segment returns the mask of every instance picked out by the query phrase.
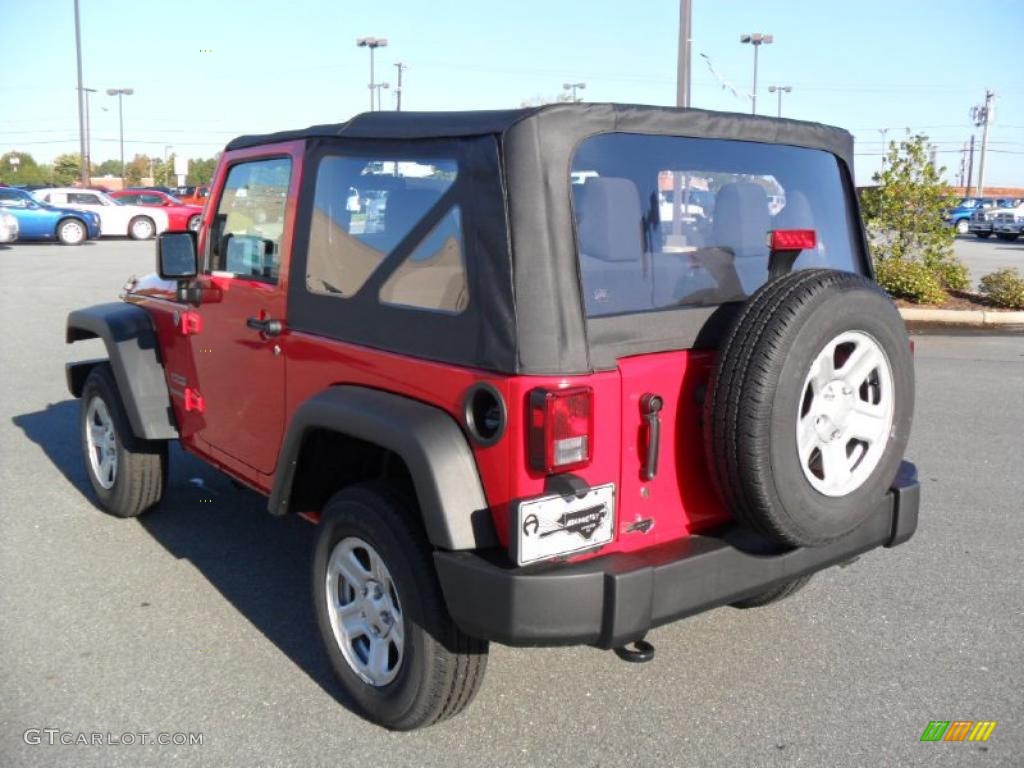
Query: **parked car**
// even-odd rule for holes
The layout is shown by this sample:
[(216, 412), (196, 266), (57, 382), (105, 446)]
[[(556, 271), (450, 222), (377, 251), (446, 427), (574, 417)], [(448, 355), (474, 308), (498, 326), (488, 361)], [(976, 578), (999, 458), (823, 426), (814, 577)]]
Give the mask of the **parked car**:
[[(123, 300), (70, 312), (65, 340), (101, 338), (110, 358), (68, 364), (68, 387), (81, 402), (79, 427), (86, 473), (99, 506), (118, 517), (134, 517), (158, 505), (165, 489), (170, 441), (266, 496), (273, 515), (298, 514), (319, 526), (310, 581), (319, 633), (346, 698), (375, 722), (397, 730), (427, 726), (462, 711), (482, 683), (490, 641), (523, 646), (589, 644), (641, 663), (655, 654), (645, 635), (654, 627), (719, 606), (756, 607), (791, 596), (817, 571), (908, 540), (916, 530), (920, 490), (914, 465), (903, 461), (915, 402), (913, 352), (899, 311), (875, 282), (854, 202), (852, 136), (835, 127), (755, 116), (608, 104), (560, 104), (520, 110), (455, 113), (374, 112), (337, 125), (232, 140), (220, 158), (200, 233), (164, 233), (157, 241), (157, 274), (128, 282)], [(654, 209), (663, 172), (699, 177), (708, 191), (709, 227), (668, 238)], [(372, 231), (348, 209), (353, 188), (379, 206)], [(774, 649), (796, 665), (802, 654), (796, 645)], [(843, 588), (838, 573), (819, 592)], [(587, 178), (578, 198), (569, 178)], [(873, 569), (892, 563), (877, 553)]]
[(18, 239), (19, 229), (19, 224), (17, 218), (13, 215), (0, 209), (0, 243), (8, 243), (13, 242)]
[(101, 224), (101, 236), (127, 236), (137, 240), (149, 239), (168, 229), (168, 215), (161, 209), (120, 203), (108, 195), (99, 191), (75, 188), (46, 188), (33, 193), (38, 200), (52, 204), (65, 206), (71, 208), (91, 211), (99, 216)]
[(957, 234), (967, 234), (970, 230), (970, 221), (972, 214), (977, 211), (992, 208), (995, 204), (995, 199), (988, 197), (964, 197), (954, 207), (943, 214), (943, 221), (955, 228)]
[(984, 207), (980, 206), (976, 207), (970, 217), (969, 226), (969, 232), (982, 239), (989, 237), (993, 232), (993, 222), (1001, 209), (1017, 207), (1022, 201), (1020, 199), (1010, 198), (1001, 198), (994, 201), (992, 206)]
[(195, 231), (199, 229), (203, 206), (182, 203), (179, 199), (172, 195), (152, 189), (129, 189), (111, 193), (112, 198), (124, 204), (128, 204), (159, 208), (168, 216), (168, 231)]
[(51, 205), (37, 200), (27, 190), (10, 187), (0, 188), (0, 208), (11, 215), (17, 220), (19, 229), (18, 238), (23, 241), (32, 240), (57, 240), (66, 245), (77, 245), (100, 236), (100, 219), (96, 214), (81, 210)]
[(203, 206), (209, 194), (209, 188), (206, 184), (196, 186), (185, 186), (176, 188), (176, 197), (185, 203)]
[(993, 231), (997, 238), (1008, 241), (1016, 241), (1024, 231), (1024, 203), (1020, 203), (1016, 207), (998, 209), (992, 221)]

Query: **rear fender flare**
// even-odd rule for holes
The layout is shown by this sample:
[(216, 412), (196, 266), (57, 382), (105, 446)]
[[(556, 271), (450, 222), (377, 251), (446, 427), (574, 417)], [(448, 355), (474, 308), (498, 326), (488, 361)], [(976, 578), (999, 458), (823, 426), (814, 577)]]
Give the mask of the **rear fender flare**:
[(303, 443), (307, 434), (313, 429), (327, 429), (381, 446), (395, 453), (405, 462), (411, 476), (428, 538), (437, 547), (450, 550), (473, 549), (496, 546), (498, 541), (473, 454), (464, 435), (455, 420), (441, 409), (406, 397), (363, 387), (343, 385), (328, 388), (311, 397), (298, 407), (288, 426), (269, 503), (270, 513), (281, 516), (290, 512), (291, 492)]

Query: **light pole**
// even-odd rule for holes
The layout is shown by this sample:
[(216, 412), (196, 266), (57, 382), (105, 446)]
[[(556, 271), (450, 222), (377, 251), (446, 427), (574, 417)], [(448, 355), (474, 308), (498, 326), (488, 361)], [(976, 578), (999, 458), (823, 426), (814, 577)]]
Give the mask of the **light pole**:
[(881, 168), (883, 171), (884, 169), (888, 148), (886, 141), (886, 139), (889, 127), (877, 129), (882, 138)]
[(770, 85), (768, 89), (769, 93), (778, 93), (778, 103), (777, 116), (781, 118), (782, 116), (782, 93), (790, 93), (792, 90), (792, 86), (786, 86)]
[[(377, 111), (381, 111), (381, 89), (389, 89), (391, 85), (387, 82), (382, 82), (374, 84), (374, 90), (377, 96), (376, 100), (377, 102)], [(371, 90), (371, 95), (373, 92)]]
[(676, 107), (690, 107), (691, 58), (692, 16), (692, 0), (680, 0), (680, 10), (679, 39), (677, 57), (677, 90)]
[(574, 83), (563, 83), (563, 89), (567, 91), (571, 91), (571, 101), (575, 103), (582, 100), (577, 98), (577, 90), (585, 90), (586, 86), (586, 82), (576, 82)]
[(757, 83), (758, 65), (758, 55), (759, 47), (763, 44), (769, 44), (773, 43), (773, 35), (762, 33), (741, 34), (740, 42), (744, 44), (751, 44), (754, 49), (753, 83), (752, 96), (752, 114), (756, 114)]
[(132, 95), (135, 92), (130, 88), (110, 88), (105, 92), (110, 96), (117, 96), (119, 104), (119, 120), (120, 144), (121, 185), (122, 189), (125, 187), (125, 174), (123, 116), (123, 97)]
[(83, 162), (83, 166), (85, 171), (82, 177), (84, 186), (88, 186), (91, 181), (91, 134), (90, 111), (90, 93), (97, 93), (97, 89), (85, 88), (81, 88), (85, 95), (85, 152)]
[(358, 38), (356, 42), (358, 47), (364, 47), (369, 48), (370, 56), (370, 81), (368, 86), (370, 94), (370, 112), (374, 111), (374, 96), (376, 88), (374, 68), (374, 53), (376, 48), (381, 47), (386, 47), (388, 43), (387, 38), (366, 37)]
[(401, 111), (402, 91), (403, 93), (402, 82), (402, 76), (404, 70), (408, 69), (408, 65), (401, 62), (397, 62), (393, 65), (397, 68), (397, 84), (394, 90), (396, 101), (396, 111)]

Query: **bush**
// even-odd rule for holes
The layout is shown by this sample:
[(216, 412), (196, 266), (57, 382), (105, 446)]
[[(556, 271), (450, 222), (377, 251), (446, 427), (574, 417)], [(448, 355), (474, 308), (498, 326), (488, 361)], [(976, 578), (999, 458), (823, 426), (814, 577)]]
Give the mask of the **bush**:
[(998, 306), (1010, 309), (1024, 310), (1024, 278), (1016, 268), (1008, 268), (984, 276), (980, 281), (980, 291)]
[(875, 266), (877, 282), (892, 296), (906, 299), (915, 303), (940, 304), (945, 301), (946, 295), (934, 270), (921, 261), (891, 258), (878, 261)]
[(947, 290), (958, 291), (967, 291), (971, 284), (968, 270), (964, 264), (954, 257), (928, 265), (942, 287)]

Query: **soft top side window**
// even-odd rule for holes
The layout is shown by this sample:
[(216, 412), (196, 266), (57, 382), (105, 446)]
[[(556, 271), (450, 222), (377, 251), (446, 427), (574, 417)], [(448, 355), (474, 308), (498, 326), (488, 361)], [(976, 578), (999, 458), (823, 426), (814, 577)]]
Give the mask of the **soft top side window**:
[(226, 272), (238, 277), (273, 282), (278, 280), (281, 241), (284, 233), (285, 213), (291, 173), (291, 158), (269, 158), (242, 162), (232, 166), (228, 173), (213, 222), (208, 248), (207, 270), (211, 272)]
[[(460, 212), (453, 202), (441, 202), (455, 182), (458, 174), (457, 162), (453, 158), (412, 159), (332, 156), (323, 157), (318, 168), (309, 235), (306, 286), (311, 293), (344, 298), (355, 296), (380, 269), (391, 269), (377, 295), (381, 303), (447, 313), (460, 313), (469, 303)], [(389, 264), (389, 257), (403, 247), (406, 254), (399, 264)], [(406, 242), (412, 235), (416, 243)]]

